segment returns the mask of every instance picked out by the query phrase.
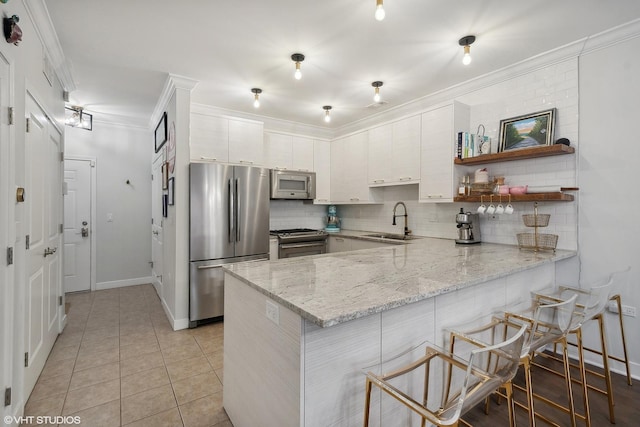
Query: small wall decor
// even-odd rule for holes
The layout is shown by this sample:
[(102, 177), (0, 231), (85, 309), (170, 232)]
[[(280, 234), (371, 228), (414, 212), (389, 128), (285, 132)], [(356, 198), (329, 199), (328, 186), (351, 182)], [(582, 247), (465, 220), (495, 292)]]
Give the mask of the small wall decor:
[(11, 43), (17, 46), (20, 41), (22, 41), (22, 31), (16, 22), (19, 22), (19, 18), (17, 15), (13, 15), (10, 17), (3, 17), (3, 25), (4, 35), (7, 43)]
[(161, 148), (167, 140), (167, 114), (168, 113), (164, 112), (161, 119), (156, 128), (154, 136), (155, 140), (155, 153), (158, 153)]
[(163, 194), (162, 201), (162, 214), (164, 218), (167, 218), (168, 216), (168, 196), (167, 194)]
[(500, 121), (500, 139), (499, 152), (522, 148), (527, 148), (546, 145), (552, 145), (554, 129), (555, 114), (556, 108), (524, 115)]
[(168, 162), (165, 161), (162, 165), (162, 187), (163, 191), (168, 189), (169, 175), (169, 166)]
[(175, 188), (174, 181), (174, 177), (170, 177), (168, 183), (168, 205), (173, 206), (174, 204), (174, 192)]

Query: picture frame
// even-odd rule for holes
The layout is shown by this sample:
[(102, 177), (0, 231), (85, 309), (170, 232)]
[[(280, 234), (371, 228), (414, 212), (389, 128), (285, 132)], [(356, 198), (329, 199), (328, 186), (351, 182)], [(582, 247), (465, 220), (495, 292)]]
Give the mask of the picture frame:
[(158, 153), (167, 140), (167, 114), (168, 113), (164, 112), (155, 130), (154, 136), (155, 146), (155, 153)]
[(553, 141), (555, 126), (555, 120), (556, 108), (546, 110), (506, 119), (500, 121), (500, 134), (498, 151), (501, 152), (511, 150), (541, 146), (552, 145)]
[(174, 177), (170, 177), (168, 181), (168, 205), (173, 206), (174, 204), (174, 192), (175, 188), (174, 181)]
[(164, 218), (167, 218), (168, 216), (168, 196), (167, 194), (163, 194), (162, 201), (162, 214)]
[(168, 189), (169, 181), (169, 163), (165, 161), (162, 165), (161, 169), (162, 171), (162, 187), (163, 191)]

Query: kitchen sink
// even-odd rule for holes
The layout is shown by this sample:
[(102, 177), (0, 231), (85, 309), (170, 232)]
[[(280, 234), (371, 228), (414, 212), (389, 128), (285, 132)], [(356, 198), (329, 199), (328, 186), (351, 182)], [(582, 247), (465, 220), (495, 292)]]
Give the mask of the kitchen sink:
[(382, 239), (397, 240), (410, 240), (415, 238), (416, 237), (410, 235), (406, 236), (402, 234), (384, 233), (374, 233), (370, 234), (366, 234), (362, 236), (367, 237)]

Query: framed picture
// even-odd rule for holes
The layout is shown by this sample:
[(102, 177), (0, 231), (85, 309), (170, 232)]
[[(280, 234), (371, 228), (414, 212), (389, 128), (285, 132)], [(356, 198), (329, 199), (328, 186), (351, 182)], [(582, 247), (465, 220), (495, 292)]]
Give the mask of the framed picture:
[(164, 218), (167, 218), (168, 216), (168, 196), (167, 194), (163, 194), (162, 201), (162, 214)]
[(163, 191), (168, 189), (169, 177), (169, 166), (168, 162), (164, 162), (162, 165), (162, 187)]
[(500, 129), (499, 150), (500, 152), (509, 150), (539, 146), (549, 145), (553, 144), (555, 114), (556, 108), (520, 116), (500, 121)]
[(168, 181), (168, 205), (173, 206), (174, 204), (174, 177), (170, 177)]
[(164, 112), (160, 121), (156, 127), (154, 136), (155, 144), (155, 153), (158, 153), (161, 148), (167, 140), (167, 114), (168, 113)]

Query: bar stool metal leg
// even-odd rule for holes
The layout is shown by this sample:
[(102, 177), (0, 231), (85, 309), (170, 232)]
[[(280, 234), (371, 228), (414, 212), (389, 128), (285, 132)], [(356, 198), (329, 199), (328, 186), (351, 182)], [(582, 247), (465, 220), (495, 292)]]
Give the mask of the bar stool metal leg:
[(598, 321), (600, 332), (600, 336), (602, 348), (603, 367), (605, 378), (609, 410), (609, 418), (611, 423), (615, 423), (614, 402), (612, 381), (611, 380), (611, 373), (609, 367), (609, 359), (606, 342), (605, 335), (605, 327), (602, 313), (596, 316)]
[(609, 355), (610, 358), (625, 364), (626, 370), (627, 382), (630, 387), (632, 384), (632, 380), (629, 361), (627, 350), (625, 335), (623, 317), (621, 298), (619, 294), (611, 296), (610, 300), (616, 302), (618, 309), (618, 316), (620, 327), (622, 341), (623, 353), (623, 358), (618, 357), (611, 355)]

